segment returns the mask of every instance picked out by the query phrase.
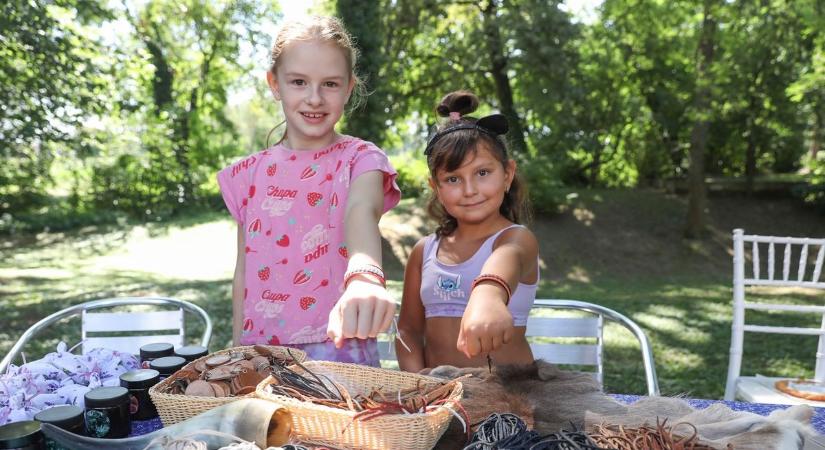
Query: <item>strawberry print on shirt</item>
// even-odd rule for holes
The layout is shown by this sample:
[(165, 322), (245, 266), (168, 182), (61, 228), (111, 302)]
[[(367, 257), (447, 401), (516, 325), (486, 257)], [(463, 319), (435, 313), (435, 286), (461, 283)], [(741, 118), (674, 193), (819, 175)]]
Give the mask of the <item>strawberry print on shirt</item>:
[(401, 194), (395, 182), (396, 174), (384, 153), (372, 143), (344, 135), (338, 142), (318, 151), (293, 151), (281, 144), (243, 159), (221, 170), (217, 177), (224, 200), (231, 215), (245, 229), (245, 291), (242, 345), (277, 342), (282, 345), (315, 343), (327, 341), (326, 329), (329, 313), (343, 292), (343, 277), (349, 256), (344, 238), (344, 217), (350, 184), (362, 173), (378, 170), (384, 173), (384, 212), (397, 205)]

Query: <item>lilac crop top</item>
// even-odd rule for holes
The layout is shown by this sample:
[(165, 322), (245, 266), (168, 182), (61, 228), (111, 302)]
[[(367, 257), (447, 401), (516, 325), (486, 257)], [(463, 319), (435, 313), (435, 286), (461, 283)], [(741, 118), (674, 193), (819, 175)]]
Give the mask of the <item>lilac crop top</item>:
[[(468, 260), (458, 264), (446, 264), (439, 261), (436, 256), (440, 240), (434, 234), (427, 237), (424, 244), (420, 295), (425, 311), (425, 317), (462, 317), (469, 299), (472, 282), (479, 275), (484, 264), (492, 252), (494, 242), (503, 231), (521, 225), (511, 225), (490, 236)], [(538, 284), (538, 276), (535, 284), (519, 283), (512, 295), (508, 307), (513, 317), (514, 326), (526, 326), (528, 316), (534, 302)]]

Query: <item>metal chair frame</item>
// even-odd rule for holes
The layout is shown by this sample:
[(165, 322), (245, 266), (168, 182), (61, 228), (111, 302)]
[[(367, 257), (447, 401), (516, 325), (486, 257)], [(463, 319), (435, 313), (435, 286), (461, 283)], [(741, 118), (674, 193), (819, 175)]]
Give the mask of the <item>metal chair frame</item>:
[[(135, 305), (176, 306), (182, 310), (194, 313), (203, 320), (205, 327), (201, 340), (201, 345), (207, 347), (212, 335), (212, 322), (205, 310), (195, 304), (182, 300), (159, 297), (125, 297), (121, 298), (110, 298), (91, 301), (71, 306), (56, 312), (42, 319), (28, 328), (17, 341), (6, 356), (0, 362), (0, 374), (4, 373), (21, 352), (25, 345), (44, 329), (67, 317), (82, 315), (87, 311), (120, 306)], [(181, 323), (181, 334), (183, 332)], [(85, 332), (81, 332), (84, 337)]]
[[(647, 335), (634, 321), (612, 309), (596, 304), (582, 301), (561, 299), (536, 299), (532, 310), (543, 309), (584, 311), (597, 316), (594, 318), (564, 317), (560, 318), (528, 317), (526, 337), (587, 337), (596, 339), (596, 345), (588, 344), (554, 344), (530, 343), (534, 354), (552, 363), (589, 365), (596, 366), (596, 377), (601, 384), (603, 376), (603, 361), (602, 357), (603, 341), (603, 320), (606, 319), (622, 326), (632, 333), (639, 342), (645, 374), (648, 396), (660, 396), (652, 349)], [(567, 356), (572, 350), (573, 360)]]
[[(526, 332), (526, 337), (585, 337), (597, 339), (597, 346), (581, 344), (547, 344), (531, 342), (530, 345), (535, 355), (553, 363), (574, 363), (584, 365), (597, 366), (596, 377), (601, 384), (603, 371), (602, 360), (602, 325), (604, 319), (620, 324), (635, 336), (640, 345), (645, 373), (648, 395), (653, 396), (660, 395), (651, 345), (645, 333), (635, 322), (623, 315), (609, 308), (595, 304), (576, 300), (536, 299), (532, 311), (540, 309), (559, 309), (584, 311), (597, 316), (588, 318), (568, 317), (548, 318), (529, 316)], [(390, 361), (394, 356), (394, 346), (388, 334), (380, 334), (378, 344), (381, 361)], [(570, 355), (587, 355), (585, 359), (572, 360)], [(585, 330), (584, 334), (573, 334)]]

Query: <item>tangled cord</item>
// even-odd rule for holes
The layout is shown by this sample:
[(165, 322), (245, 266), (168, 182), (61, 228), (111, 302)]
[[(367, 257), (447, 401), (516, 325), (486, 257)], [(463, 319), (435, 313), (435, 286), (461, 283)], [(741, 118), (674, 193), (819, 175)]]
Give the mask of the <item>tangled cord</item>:
[(494, 413), (480, 423), (469, 444), (463, 450), (496, 450), (500, 449), (515, 450), (612, 450), (597, 446), (583, 431), (574, 430), (570, 431), (565, 430), (542, 437), (538, 432), (529, 430), (523, 420), (514, 414), (508, 413), (499, 414)]
[[(597, 443), (610, 445), (618, 450), (648, 449), (653, 450), (710, 450), (714, 448), (699, 441), (698, 432), (694, 424), (686, 422), (680, 422), (671, 426), (667, 425), (667, 419), (660, 420), (658, 417), (656, 426), (625, 427), (618, 425), (608, 425), (602, 424), (598, 426), (591, 436)], [(674, 430), (680, 426), (693, 430), (689, 435), (677, 435)], [(732, 444), (728, 444), (727, 448), (732, 448)]]

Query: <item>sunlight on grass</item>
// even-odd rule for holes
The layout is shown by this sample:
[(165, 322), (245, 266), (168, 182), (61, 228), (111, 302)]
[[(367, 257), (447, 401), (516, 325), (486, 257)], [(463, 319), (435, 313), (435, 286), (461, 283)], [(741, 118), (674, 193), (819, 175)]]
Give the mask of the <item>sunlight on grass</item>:
[(231, 278), (234, 271), (237, 245), (236, 241), (237, 225), (229, 219), (210, 223), (197, 225), (184, 229), (172, 229), (164, 236), (152, 238), (149, 234), (149, 230), (143, 227), (135, 228), (124, 246), (116, 251), (89, 261), (89, 269), (96, 272), (117, 270), (143, 272), (174, 278), (194, 280), (214, 280)]

